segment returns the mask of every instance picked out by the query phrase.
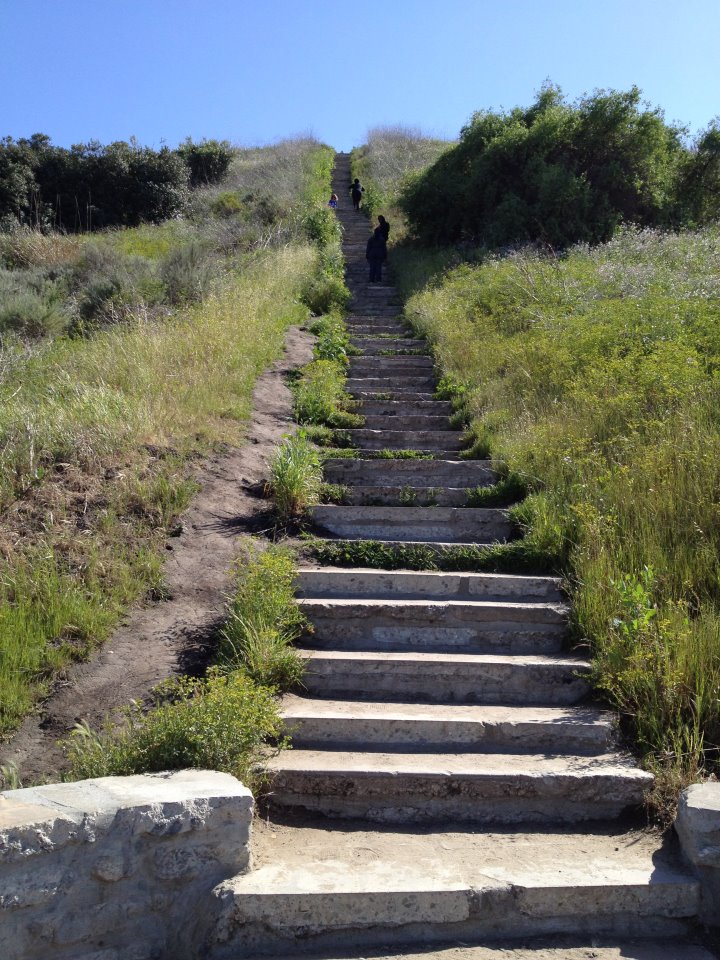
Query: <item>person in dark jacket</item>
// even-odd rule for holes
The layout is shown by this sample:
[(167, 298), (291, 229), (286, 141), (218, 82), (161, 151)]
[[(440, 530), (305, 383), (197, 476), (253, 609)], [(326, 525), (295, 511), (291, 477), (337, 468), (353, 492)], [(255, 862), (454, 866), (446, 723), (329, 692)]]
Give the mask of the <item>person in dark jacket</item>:
[(390, 227), (389, 223), (384, 216), (380, 215), (377, 217), (379, 225), (377, 229), (381, 230), (381, 231), (386, 242), (387, 243), (389, 237)]
[(366, 249), (366, 258), (369, 263), (369, 278), (370, 282), (381, 282), (382, 278), (382, 265), (387, 257), (387, 247), (386, 242), (380, 227), (378, 227), (371, 236), (368, 241)]
[(360, 206), (364, 189), (360, 183), (359, 179), (355, 178), (349, 189), (350, 190), (353, 206), (355, 210), (360, 210)]

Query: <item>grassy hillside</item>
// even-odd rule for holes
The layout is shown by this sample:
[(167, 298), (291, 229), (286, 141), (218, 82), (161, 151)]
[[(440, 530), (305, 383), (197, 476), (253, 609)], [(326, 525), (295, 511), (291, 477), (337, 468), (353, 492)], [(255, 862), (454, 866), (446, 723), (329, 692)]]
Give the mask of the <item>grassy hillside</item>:
[(491, 453), (500, 469), (522, 479), (530, 493), (521, 510), (528, 540), (551, 557), (555, 568), (567, 576), (572, 593), (576, 640), (591, 645), (595, 685), (622, 714), (641, 751), (671, 785), (694, 778), (702, 764), (715, 765), (720, 744), (720, 507), (720, 417), (716, 400), (720, 362), (720, 228), (673, 234), (627, 228), (606, 245), (572, 248), (563, 259), (526, 251), (438, 271), (443, 255), (406, 251), (394, 259), (407, 296), (406, 312), (419, 332), (428, 336), (457, 401), (467, 414), (474, 443)]
[[(333, 152), (311, 140), (237, 153), (223, 184), (195, 191), (188, 217), (158, 225), (69, 237), (22, 230), (1, 237), (0, 388), (0, 732), (11, 730), (69, 660), (84, 657), (110, 633), (123, 609), (137, 597), (162, 591), (160, 542), (173, 517), (188, 503), (194, 489), (187, 472), (188, 459), (223, 443), (241, 443), (256, 376), (281, 352), (286, 327), (308, 317), (305, 295), (322, 293), (324, 272), (333, 261), (332, 247), (320, 249), (315, 241), (332, 240), (333, 226), (320, 202), (327, 195)], [(10, 310), (22, 321), (6, 322)]]

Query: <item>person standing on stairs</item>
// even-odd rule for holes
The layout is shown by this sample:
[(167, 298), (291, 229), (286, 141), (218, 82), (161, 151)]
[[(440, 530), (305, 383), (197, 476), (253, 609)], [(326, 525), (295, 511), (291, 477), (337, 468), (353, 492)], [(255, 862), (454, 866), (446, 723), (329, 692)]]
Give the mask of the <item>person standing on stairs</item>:
[(375, 229), (380, 229), (387, 244), (389, 238), (390, 226), (388, 222), (384, 216), (380, 215), (379, 214), (378, 218), (379, 227)]
[(353, 206), (356, 211), (360, 211), (360, 206), (364, 189), (360, 183), (359, 179), (355, 178), (349, 189), (350, 190)]
[(387, 257), (387, 247), (385, 238), (380, 227), (378, 227), (368, 240), (366, 250), (366, 258), (369, 263), (369, 282), (382, 282), (382, 265)]

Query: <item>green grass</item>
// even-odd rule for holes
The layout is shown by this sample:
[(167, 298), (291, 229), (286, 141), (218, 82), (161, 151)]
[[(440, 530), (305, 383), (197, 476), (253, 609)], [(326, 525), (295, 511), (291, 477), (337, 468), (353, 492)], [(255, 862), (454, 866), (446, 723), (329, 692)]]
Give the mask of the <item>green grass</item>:
[(292, 646), (308, 624), (294, 596), (295, 558), (291, 552), (276, 546), (270, 546), (252, 558), (246, 557), (237, 563), (236, 588), (230, 602), (226, 622), (221, 632), (216, 661), (223, 669), (244, 670), (254, 682), (283, 692), (301, 684), (305, 664)]
[(278, 518), (284, 522), (302, 516), (310, 507), (319, 502), (322, 482), (322, 467), (318, 451), (308, 438), (303, 430), (297, 434), (286, 438), (278, 448), (270, 464), (270, 478), (267, 485), (267, 491), (271, 496)]
[[(263, 786), (263, 761), (273, 745), (285, 747), (276, 694), (301, 685), (305, 663), (292, 646), (307, 624), (294, 597), (295, 564), (292, 552), (275, 546), (248, 553), (237, 562), (235, 588), (216, 650), (216, 663), (204, 678), (183, 677), (165, 681), (155, 689), (149, 709), (133, 702), (124, 710), (121, 724), (107, 722), (99, 732), (80, 722), (64, 744), (70, 765), (69, 780), (187, 768), (213, 769), (229, 772), (256, 791)], [(10, 770), (0, 772), (7, 779), (13, 776)]]
[(554, 554), (553, 567), (572, 583), (576, 635), (591, 641), (595, 687), (615, 706), (649, 765), (663, 771), (664, 789), (689, 780), (704, 764), (712, 770), (720, 744), (720, 607), (716, 588), (720, 579), (720, 419), (717, 402), (717, 373), (720, 363), (720, 229), (711, 226), (701, 231), (670, 234), (627, 228), (606, 245), (573, 248), (562, 259), (521, 252), (442, 270), (457, 255), (432, 252), (397, 256), (398, 281), (408, 297), (406, 308), (419, 335), (427, 336), (446, 378), (447, 392), (470, 418), (475, 455), (493, 455), (536, 492), (523, 505), (518, 520)]
[(126, 708), (122, 725), (108, 725), (97, 733), (81, 722), (66, 743), (66, 750), (70, 763), (70, 771), (66, 778), (72, 780), (190, 768), (218, 770), (232, 774), (253, 790), (263, 783), (257, 764), (268, 741), (281, 735), (282, 725), (273, 691), (253, 683), (247, 673), (237, 671), (227, 674), (212, 673), (205, 679), (183, 677), (169, 681), (156, 690), (156, 705), (145, 714), (136, 703)]
[[(316, 268), (317, 256), (310, 248), (296, 247), (266, 253), (228, 280), (213, 298), (178, 312), (172, 321), (120, 325), (86, 340), (60, 341), (11, 370), (0, 386), (0, 503), (3, 509), (0, 544), (6, 558), (0, 587), (2, 652), (0, 670), (0, 732), (10, 731), (68, 662), (85, 657), (110, 634), (126, 606), (149, 591), (162, 593), (161, 544), (168, 518), (186, 504), (191, 493), (183, 465), (189, 457), (223, 443), (241, 444), (256, 377), (282, 350), (285, 329), (308, 315), (296, 298), (306, 276)], [(149, 457), (148, 451), (174, 451), (174, 459)]]

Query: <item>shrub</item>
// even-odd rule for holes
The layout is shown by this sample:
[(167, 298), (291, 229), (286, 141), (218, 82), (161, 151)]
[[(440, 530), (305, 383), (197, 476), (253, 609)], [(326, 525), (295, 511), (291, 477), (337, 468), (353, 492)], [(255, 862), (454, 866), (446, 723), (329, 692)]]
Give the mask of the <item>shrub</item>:
[(168, 302), (174, 305), (199, 301), (205, 298), (210, 291), (214, 274), (214, 269), (209, 257), (198, 242), (192, 242), (170, 252), (164, 259), (160, 267), (160, 277), (165, 286), (165, 296)]
[(39, 339), (57, 336), (67, 328), (68, 318), (57, 304), (50, 303), (38, 294), (28, 291), (24, 291), (4, 300), (0, 307), (0, 334), (8, 331), (30, 339)]
[(622, 219), (650, 225), (670, 223), (677, 212), (677, 190), (686, 155), (679, 129), (666, 125), (660, 111), (641, 108), (638, 88), (626, 92), (600, 91), (571, 105), (564, 100), (558, 88), (547, 86), (540, 92), (535, 103), (525, 110), (518, 108), (506, 113), (478, 112), (461, 132), (460, 142), (405, 186), (400, 204), (417, 236), (427, 243), (453, 243), (466, 238), (495, 247), (535, 241), (561, 248), (578, 241), (596, 242), (609, 239)]
[(318, 502), (322, 478), (322, 469), (318, 452), (302, 431), (295, 435), (288, 437), (277, 450), (270, 464), (271, 475), (268, 484), (268, 491), (273, 500), (279, 518), (284, 521), (300, 516), (311, 506)]
[(233, 157), (234, 152), (228, 140), (219, 141), (214, 139), (209, 140), (205, 139), (198, 143), (194, 143), (191, 138), (187, 138), (177, 149), (177, 153), (189, 169), (191, 186), (212, 184), (220, 182), (226, 175)]
[(350, 301), (351, 296), (343, 280), (335, 276), (323, 274), (309, 280), (303, 289), (301, 296), (302, 301), (307, 305), (313, 315), (317, 316), (337, 310), (342, 311), (346, 309)]
[(145, 715), (136, 703), (125, 711), (123, 725), (119, 727), (108, 726), (96, 734), (85, 724), (79, 724), (65, 745), (70, 762), (70, 779), (82, 779), (106, 776), (120, 776), (188, 768), (211, 769), (230, 773), (252, 788), (258, 781), (257, 766), (263, 744), (281, 733), (282, 725), (271, 690), (257, 686), (244, 672), (237, 671), (223, 675), (211, 673), (207, 679), (179, 678), (163, 683), (156, 691), (156, 705)]

